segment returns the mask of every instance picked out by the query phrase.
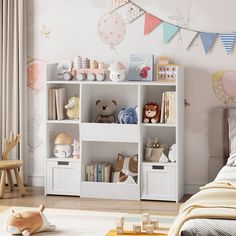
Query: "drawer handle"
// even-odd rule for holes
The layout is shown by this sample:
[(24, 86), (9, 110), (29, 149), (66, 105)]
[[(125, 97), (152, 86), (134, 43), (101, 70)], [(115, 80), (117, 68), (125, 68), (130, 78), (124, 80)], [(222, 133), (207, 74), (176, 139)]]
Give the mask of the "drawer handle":
[(154, 165), (153, 164), (152, 169), (155, 169), (164, 170), (164, 166)]
[(65, 161), (58, 161), (58, 165), (69, 165), (69, 162)]

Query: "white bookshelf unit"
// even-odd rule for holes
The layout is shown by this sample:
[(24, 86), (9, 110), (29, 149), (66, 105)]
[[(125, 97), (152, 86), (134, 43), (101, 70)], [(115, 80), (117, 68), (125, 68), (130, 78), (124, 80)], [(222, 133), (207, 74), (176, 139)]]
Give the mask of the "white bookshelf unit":
[[(156, 200), (179, 201), (184, 193), (184, 182), (183, 178), (184, 172), (183, 166), (184, 162), (183, 149), (184, 109), (184, 94), (183, 69), (180, 65), (178, 68), (176, 82), (162, 82), (154, 81), (150, 82), (126, 81), (116, 83), (111, 81), (79, 81), (75, 80), (69, 81), (56, 80), (56, 71), (57, 63), (47, 65), (46, 85), (48, 101), (48, 92), (49, 88), (66, 88), (67, 99), (76, 94), (80, 97), (80, 121), (68, 120), (48, 120), (48, 102), (46, 105), (46, 165), (45, 194), (50, 194), (73, 195), (82, 197), (97, 198), (138, 200), (142, 199), (149, 200)], [(129, 155), (138, 154), (138, 179), (136, 184), (130, 184), (95, 182), (87, 182), (85, 176), (85, 166), (89, 164), (102, 161), (105, 162), (115, 163), (118, 153), (123, 153)], [(132, 106), (138, 106), (138, 124), (114, 124), (94, 123), (96, 116), (96, 110), (95, 108), (97, 99), (109, 99), (116, 100), (117, 104), (117, 110), (123, 107)], [(143, 108), (146, 103), (155, 101), (161, 106), (162, 93), (166, 91), (176, 91), (176, 124), (165, 124), (161, 123), (151, 124), (147, 124), (143, 123)], [(173, 163), (156, 163), (144, 161), (144, 147), (147, 137), (153, 138), (158, 137), (161, 142), (167, 144), (169, 147), (176, 142), (177, 148), (177, 161)], [(71, 158), (60, 159), (54, 158), (52, 152), (53, 148), (52, 135), (62, 131), (69, 133), (72, 137), (80, 140), (80, 160), (75, 160)]]

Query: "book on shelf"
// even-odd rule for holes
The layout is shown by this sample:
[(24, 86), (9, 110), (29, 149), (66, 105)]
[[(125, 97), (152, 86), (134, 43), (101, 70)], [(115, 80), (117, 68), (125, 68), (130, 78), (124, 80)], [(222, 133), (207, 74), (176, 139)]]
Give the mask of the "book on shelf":
[(66, 96), (66, 92), (65, 88), (49, 88), (48, 95), (48, 119), (51, 120), (61, 120), (65, 119), (65, 114)]
[(174, 91), (167, 91), (162, 94), (161, 112), (160, 123), (173, 124), (177, 123), (176, 122), (176, 92)]
[(90, 165), (86, 165), (85, 170), (85, 181), (96, 182), (110, 182), (111, 178), (111, 164), (106, 162), (98, 162), (98, 163)]

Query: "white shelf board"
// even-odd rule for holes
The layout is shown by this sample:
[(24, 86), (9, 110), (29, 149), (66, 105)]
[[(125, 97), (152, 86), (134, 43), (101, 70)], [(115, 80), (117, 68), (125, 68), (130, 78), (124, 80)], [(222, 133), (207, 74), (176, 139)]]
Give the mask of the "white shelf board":
[(177, 165), (177, 163), (175, 162), (169, 162), (165, 163), (159, 162), (150, 162), (144, 161), (140, 164), (142, 165), (151, 166), (155, 165), (164, 166), (176, 167)]
[(145, 127), (176, 127), (176, 124), (161, 123), (142, 123), (141, 125)]
[(81, 135), (80, 137), (82, 141), (92, 141), (121, 142), (125, 142), (138, 143), (139, 141), (139, 126), (136, 124), (127, 124), (105, 123), (81, 123), (80, 130)]
[(79, 124), (80, 122), (80, 120), (72, 120), (67, 119), (63, 120), (47, 120), (46, 123), (51, 124)]
[(114, 183), (96, 182), (92, 182), (82, 181), (81, 184), (81, 197), (93, 198), (114, 199), (135, 200), (139, 200), (140, 198), (140, 185), (138, 184), (134, 184)]
[(176, 86), (176, 82), (165, 82), (151, 81), (147, 82), (141, 81), (128, 81), (114, 82), (109, 80), (101, 81), (86, 81), (88, 80), (83, 81), (71, 80), (72, 81), (54, 80), (50, 80), (45, 82), (48, 84), (86, 84), (93, 85), (91, 84), (98, 85), (144, 85), (166, 86)]
[(80, 159), (74, 159), (73, 157), (69, 158), (59, 158), (53, 157), (50, 157), (46, 158), (46, 161), (52, 161), (59, 162), (57, 161), (70, 162), (80, 162)]

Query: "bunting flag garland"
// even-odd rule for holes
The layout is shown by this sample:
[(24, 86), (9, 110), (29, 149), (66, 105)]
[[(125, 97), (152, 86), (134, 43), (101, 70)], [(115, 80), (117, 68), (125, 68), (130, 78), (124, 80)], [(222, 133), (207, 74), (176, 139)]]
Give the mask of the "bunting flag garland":
[(113, 11), (123, 6), (128, 3), (129, 3), (129, 0), (112, 0), (111, 5), (111, 10)]
[(131, 23), (144, 14), (144, 11), (136, 5), (132, 3), (129, 3), (129, 5), (127, 15), (127, 21), (125, 21), (129, 24)]
[(137, 4), (130, 0), (112, 0), (111, 8), (113, 12), (114, 11), (119, 8), (127, 4), (128, 6), (127, 16), (126, 23), (130, 24), (144, 14), (145, 14), (144, 27), (144, 35), (148, 35), (158, 26), (163, 22), (163, 40), (164, 44), (168, 44), (175, 35), (180, 30), (183, 46), (186, 50), (190, 47), (193, 41), (199, 33), (204, 50), (206, 54), (210, 51), (218, 35), (219, 35), (226, 51), (230, 56), (232, 53), (236, 38), (236, 32), (230, 33), (215, 33), (201, 32), (189, 29), (169, 23), (147, 12)]
[(145, 13), (144, 31), (144, 35), (147, 35), (157, 27), (162, 21), (154, 16), (148, 13)]
[(167, 22), (163, 22), (163, 38), (164, 44), (167, 44), (174, 36), (179, 30), (179, 27), (176, 26), (168, 23)]
[(217, 33), (209, 33), (201, 32), (199, 33), (204, 49), (205, 53), (207, 54), (211, 48), (217, 36)]
[(220, 36), (221, 40), (228, 55), (231, 55), (233, 50), (234, 42), (235, 44), (236, 33), (227, 34), (223, 33), (221, 33)]
[(184, 29), (180, 29), (180, 32), (181, 36), (184, 49), (188, 49), (192, 43), (193, 41), (196, 37), (198, 33), (198, 32), (188, 30)]

